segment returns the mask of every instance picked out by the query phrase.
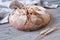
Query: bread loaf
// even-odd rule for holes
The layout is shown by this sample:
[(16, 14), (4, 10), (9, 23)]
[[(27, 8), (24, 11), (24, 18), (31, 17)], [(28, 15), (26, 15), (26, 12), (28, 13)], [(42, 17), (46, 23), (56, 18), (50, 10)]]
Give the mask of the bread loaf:
[(44, 8), (40, 6), (36, 6), (32, 5), (34, 6), (28, 6), (20, 8), (22, 9), (18, 8), (10, 13), (9, 18), (9, 23), (15, 28), (19, 30), (30, 31), (37, 30), (42, 28), (46, 26), (50, 21), (50, 15), (48, 11)]

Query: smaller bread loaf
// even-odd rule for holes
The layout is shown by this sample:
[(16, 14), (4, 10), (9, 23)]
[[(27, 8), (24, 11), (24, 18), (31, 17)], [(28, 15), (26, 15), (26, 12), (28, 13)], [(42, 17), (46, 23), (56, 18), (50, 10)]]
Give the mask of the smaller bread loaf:
[(9, 23), (15, 28), (19, 30), (29, 31), (36, 30), (40, 29), (46, 26), (50, 21), (50, 15), (48, 11), (44, 8), (40, 6), (28, 6), (24, 7), (20, 8), (22, 9), (18, 8), (10, 13), (9, 18)]
[(9, 8), (14, 9), (19, 8), (17, 7), (21, 8), (23, 5), (23, 4), (18, 2), (17, 0), (14, 0), (10, 3)]

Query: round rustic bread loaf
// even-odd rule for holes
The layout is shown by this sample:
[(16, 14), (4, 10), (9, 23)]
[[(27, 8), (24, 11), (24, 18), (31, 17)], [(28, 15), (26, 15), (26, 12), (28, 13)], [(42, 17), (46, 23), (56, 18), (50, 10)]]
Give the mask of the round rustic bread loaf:
[(46, 26), (50, 21), (50, 15), (46, 9), (40, 6), (25, 6), (27, 7), (23, 7), (20, 9), (18, 8), (10, 13), (9, 18), (9, 23), (15, 28), (19, 30), (29, 31), (36, 30), (37, 30)]

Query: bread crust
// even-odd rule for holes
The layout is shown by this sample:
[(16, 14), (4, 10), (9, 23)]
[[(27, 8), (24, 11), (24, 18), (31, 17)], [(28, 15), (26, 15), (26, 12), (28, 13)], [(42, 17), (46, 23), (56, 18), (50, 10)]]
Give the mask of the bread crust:
[(41, 28), (46, 27), (47, 23), (48, 25), (51, 19), (49, 12), (44, 8), (40, 6), (25, 6), (27, 7), (22, 7), (20, 10), (19, 8), (14, 11), (11, 12), (9, 16), (9, 23), (15, 28), (19, 30), (30, 31), (41, 29)]

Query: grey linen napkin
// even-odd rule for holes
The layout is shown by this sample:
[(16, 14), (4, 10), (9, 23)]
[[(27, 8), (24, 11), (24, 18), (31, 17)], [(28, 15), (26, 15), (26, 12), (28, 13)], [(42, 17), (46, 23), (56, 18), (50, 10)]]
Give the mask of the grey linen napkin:
[(9, 13), (11, 10), (10, 9), (5, 7), (6, 8), (1, 7), (0, 9), (0, 13), (4, 14), (3, 15), (3, 17), (0, 21), (0, 24), (8, 23), (8, 17)]

